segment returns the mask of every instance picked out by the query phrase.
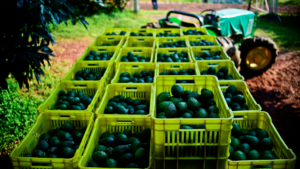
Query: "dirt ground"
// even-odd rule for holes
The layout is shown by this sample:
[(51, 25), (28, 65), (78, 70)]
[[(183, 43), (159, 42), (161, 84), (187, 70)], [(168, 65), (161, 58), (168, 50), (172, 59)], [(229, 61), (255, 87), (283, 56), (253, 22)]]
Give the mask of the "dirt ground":
[[(178, 3), (171, 3), (159, 2), (158, 0), (158, 10), (177, 10), (187, 12), (200, 12), (207, 9), (212, 9), (216, 10), (228, 8), (234, 8), (247, 9), (248, 7), (247, 5), (233, 4), (208, 4), (204, 3), (200, 4), (196, 3), (184, 3), (186, 4)], [(282, 5), (278, 5), (277, 11), (278, 13), (293, 14), (300, 13), (300, 7), (288, 6)], [(143, 2), (140, 2), (140, 9), (151, 10), (153, 9), (153, 7), (151, 3), (151, 1), (147, 2)], [(130, 3), (128, 3), (127, 6), (129, 8), (131, 7)]]

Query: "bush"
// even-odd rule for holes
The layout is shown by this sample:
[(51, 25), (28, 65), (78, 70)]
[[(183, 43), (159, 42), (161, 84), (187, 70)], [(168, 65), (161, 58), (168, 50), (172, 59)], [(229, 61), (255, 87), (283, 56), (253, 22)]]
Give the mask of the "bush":
[(107, 6), (106, 10), (107, 10), (108, 13), (112, 13), (116, 8), (120, 10), (119, 11), (123, 12), (126, 6), (127, 2), (129, 2), (129, 0), (103, 0), (103, 1)]
[[(84, 25), (86, 27), (88, 24), (83, 17), (76, 14), (75, 12), (75, 8), (67, 4), (65, 0), (19, 0), (15, 1), (3, 1), (0, 7), (0, 15), (2, 23), (5, 23), (0, 32), (0, 76), (0, 86), (5, 89), (8, 87), (5, 79), (11, 74), (19, 83), (21, 89), (24, 83), (28, 89), (29, 85), (28, 81), (34, 77), (41, 82), (40, 76), (45, 76), (42, 67), (45, 66), (44, 61), (50, 65), (50, 56), (54, 56), (53, 51), (48, 47), (50, 43), (57, 44), (48, 29), (51, 24), (57, 25), (63, 22), (67, 25), (67, 19), (71, 19), (73, 26), (77, 22)], [(8, 14), (7, 11), (13, 11), (13, 14)]]
[(15, 146), (17, 140), (19, 143), (21, 139), (23, 139), (30, 129), (33, 124), (35, 123), (37, 115), (38, 115), (37, 110), (38, 105), (41, 104), (41, 100), (38, 100), (33, 97), (29, 97), (21, 96), (19, 92), (19, 88), (17, 83), (12, 80), (8, 80), (8, 90), (3, 90), (0, 94), (0, 120), (1, 118), (0, 125), (0, 148), (1, 156), (10, 153)]

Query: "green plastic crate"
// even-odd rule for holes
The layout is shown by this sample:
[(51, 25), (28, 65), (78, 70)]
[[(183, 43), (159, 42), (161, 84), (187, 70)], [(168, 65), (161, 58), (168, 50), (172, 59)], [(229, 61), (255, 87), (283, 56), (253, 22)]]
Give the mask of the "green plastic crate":
[(129, 47), (132, 48), (155, 48), (156, 38), (152, 37), (131, 37), (127, 38), (124, 45), (123, 44), (123, 48)]
[[(109, 83), (113, 76), (113, 64), (112, 62), (108, 64), (104, 62), (88, 61), (82, 61), (78, 62), (75, 62), (72, 67), (69, 71), (61, 80), (63, 82), (73, 82), (75, 78), (75, 74), (79, 71), (87, 69), (90, 71), (94, 70), (97, 73), (101, 72), (102, 70), (106, 69), (105, 73), (103, 75), (100, 80), (83, 80), (86, 82), (96, 82), (101, 83), (105, 88), (108, 83)], [(75, 81), (77, 81), (76, 79)]]
[(110, 44), (111, 47), (115, 47), (120, 48), (123, 44), (125, 40), (123, 36), (98, 36), (90, 46), (101, 47), (106, 47), (101, 45), (106, 44)]
[[(226, 104), (220, 90), (218, 80), (213, 76), (158, 76), (156, 79), (156, 84), (155, 86), (156, 90), (154, 100), (152, 117), (154, 125), (154, 168), (185, 168), (183, 163), (188, 164), (188, 168), (195, 168), (198, 164), (198, 168), (213, 168), (222, 169), (226, 167), (229, 154), (230, 137), (231, 133), (233, 114), (226, 108)], [(156, 117), (156, 97), (163, 92), (171, 92), (171, 87), (176, 84), (176, 80), (193, 80), (195, 83), (177, 83), (180, 85), (186, 90), (201, 92), (201, 89), (205, 88), (211, 90), (214, 94), (214, 98), (220, 111), (219, 116), (221, 118), (168, 118), (164, 119)], [(180, 129), (180, 125), (205, 125), (204, 129)], [(203, 139), (204, 135), (207, 139)]]
[[(114, 36), (112, 35), (106, 35), (107, 33), (111, 33), (115, 32), (116, 34), (120, 34), (121, 31), (125, 31), (127, 33), (124, 35), (120, 35), (123, 36), (128, 37), (130, 33), (130, 29), (128, 28), (106, 28), (106, 30), (100, 35), (107, 36)], [(116, 36), (121, 36), (119, 35), (113, 35)]]
[[(99, 107), (98, 103), (99, 103), (101, 99), (99, 87), (100, 89), (102, 85), (96, 82), (73, 81), (71, 82), (60, 82), (55, 88), (50, 95), (45, 101), (45, 102), (38, 107), (38, 110), (39, 114), (45, 112), (56, 113), (54, 112), (72, 113), (76, 112), (81, 113), (85, 112), (86, 113), (94, 112), (96, 107)], [(81, 91), (85, 94), (94, 95), (94, 96), (91, 103), (90, 104), (86, 109), (87, 110), (51, 110), (55, 105), (59, 97), (59, 93), (62, 89), (66, 92), (71, 90), (72, 91), (76, 92), (80, 90)]]
[(158, 55), (157, 57), (158, 53), (164, 53), (162, 54), (168, 53), (169, 55), (176, 52), (179, 53), (183, 52), (181, 51), (186, 51), (188, 55), (188, 62), (172, 62), (175, 63), (188, 63), (195, 62), (192, 59), (189, 48), (158, 48), (157, 50), (156, 48), (154, 62), (158, 64), (171, 64), (173, 63), (169, 62), (160, 62), (160, 63), (157, 61), (158, 57)]
[[(130, 35), (132, 32), (135, 33), (140, 34), (138, 33), (147, 34), (151, 33), (154, 35), (152, 36), (138, 36), (139, 37), (156, 37), (156, 29), (148, 28), (131, 28), (130, 31)], [(131, 37), (137, 37), (137, 36), (133, 36), (129, 35)]]
[(114, 60), (115, 60), (119, 50), (119, 48), (115, 47), (101, 47), (89, 46), (84, 52), (76, 61), (76, 62), (81, 61), (92, 61), (90, 60), (84, 60), (87, 55), (89, 55), (90, 51), (93, 50), (97, 52), (98, 54), (105, 53), (108, 55), (112, 55), (112, 58), (109, 60), (91, 60), (94, 61), (107, 62), (105, 63), (109, 64), (109, 62), (114, 62)]
[(165, 64), (156, 64), (156, 77), (159, 76), (178, 76), (176, 75), (159, 75), (163, 72), (165, 72), (169, 73), (171, 71), (175, 71), (179, 72), (181, 70), (185, 70), (187, 73), (187, 70), (191, 68), (195, 70), (195, 75), (200, 75), (197, 65), (194, 63), (179, 63), (173, 62), (175, 63)]
[[(220, 56), (222, 59), (220, 60), (231, 60), (230, 58), (221, 46), (211, 46), (209, 47), (190, 47), (190, 50), (191, 56), (194, 62), (209, 61), (207, 60), (195, 60), (195, 56), (200, 55), (201, 55), (205, 52), (215, 52), (219, 51), (221, 52)], [(219, 59), (218, 61), (220, 61)]]
[[(185, 47), (178, 47), (181, 48), (186, 48), (188, 47), (188, 43), (186, 38), (180, 37), (163, 37), (161, 38), (157, 38), (157, 43), (156, 48), (160, 48), (167, 49), (169, 48), (162, 47), (158, 47), (161, 45), (165, 43), (175, 43), (179, 41), (184, 41), (185, 45)], [(175, 48), (171, 48), (169, 49), (174, 49)]]
[[(222, 92), (226, 92), (226, 89), (231, 85), (235, 85), (236, 89), (236, 90), (240, 90), (242, 92), (247, 104), (249, 108), (249, 110), (240, 110), (244, 112), (245, 112), (253, 110), (259, 110), (263, 109), (261, 107), (255, 100), (252, 96), (248, 88), (247, 84), (243, 81), (236, 80), (228, 81), (229, 80), (224, 81), (220, 80), (222, 81), (219, 81), (220, 87), (222, 91)], [(227, 108), (229, 109), (228, 105), (226, 103)], [(222, 93), (222, 98), (223, 96), (225, 100), (225, 98)], [(232, 111), (235, 112), (240, 112), (238, 111)]]
[(156, 37), (161, 33), (165, 34), (167, 32), (169, 34), (179, 34), (180, 37), (184, 37), (183, 36), (182, 32), (180, 28), (159, 28), (161, 29), (156, 29)]
[[(207, 60), (209, 61), (204, 61), (196, 62), (196, 63), (198, 66), (199, 72), (201, 76), (201, 72), (208, 69), (210, 67), (214, 67), (216, 70), (217, 73), (221, 68), (226, 67), (228, 69), (228, 73), (232, 75), (233, 76), (233, 80), (244, 80), (244, 78), (238, 71), (235, 66), (234, 62), (229, 60)], [(231, 81), (230, 79), (229, 81)]]
[(188, 47), (207, 47), (209, 46), (191, 46), (190, 43), (191, 42), (197, 41), (197, 42), (202, 40), (206, 40), (213, 43), (216, 46), (221, 46), (217, 40), (216, 37), (207, 35), (198, 35), (196, 36), (187, 36), (187, 41)]
[(250, 169), (252, 166), (271, 165), (273, 169), (294, 169), (296, 161), (296, 156), (292, 150), (287, 147), (287, 146), (276, 129), (273, 123), (271, 118), (267, 112), (259, 111), (250, 111), (248, 112), (235, 112), (233, 113), (235, 117), (233, 118), (233, 122), (238, 124), (243, 129), (248, 129), (258, 128), (263, 129), (267, 131), (274, 145), (273, 151), (277, 157), (277, 159), (267, 160), (247, 160), (233, 161), (229, 160), (228, 165), (228, 169)]
[(203, 28), (199, 27), (198, 28), (192, 27), (185, 27), (181, 28), (181, 29), (183, 37), (196, 36), (204, 36), (202, 35), (184, 35), (183, 32), (184, 31), (192, 30), (201, 31), (206, 35), (209, 35), (206, 29), (207, 28)]

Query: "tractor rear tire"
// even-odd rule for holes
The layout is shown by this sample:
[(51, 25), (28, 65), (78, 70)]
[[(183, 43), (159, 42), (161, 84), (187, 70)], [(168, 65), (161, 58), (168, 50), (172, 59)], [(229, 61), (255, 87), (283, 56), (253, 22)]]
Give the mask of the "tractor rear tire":
[[(271, 39), (267, 37), (261, 36), (257, 37), (255, 37), (248, 39), (247, 39), (240, 45), (241, 57), (242, 61), (241, 62), (241, 73), (246, 76), (251, 77), (256, 76), (261, 74), (265, 71), (270, 68), (275, 61), (275, 60), (278, 55), (278, 49), (275, 42)], [(248, 58), (248, 60), (251, 56), (249, 53), (251, 51), (254, 53), (256, 49), (258, 49), (257, 51), (259, 52), (260, 48), (261, 47), (267, 51), (271, 57), (269, 63), (266, 64), (268, 65), (262, 65), (261, 68), (253, 68), (249, 66), (249, 61), (247, 64), (247, 55), (249, 54)], [(261, 54), (259, 53), (256, 53), (252, 55), (252, 57), (256, 54)], [(262, 57), (262, 55), (259, 56)]]
[(220, 43), (224, 50), (231, 59), (234, 62), (237, 69), (240, 70), (240, 65), (241, 61), (240, 56), (240, 50), (239, 52), (238, 47), (230, 38), (226, 37), (218, 36), (217, 39), (219, 43)]

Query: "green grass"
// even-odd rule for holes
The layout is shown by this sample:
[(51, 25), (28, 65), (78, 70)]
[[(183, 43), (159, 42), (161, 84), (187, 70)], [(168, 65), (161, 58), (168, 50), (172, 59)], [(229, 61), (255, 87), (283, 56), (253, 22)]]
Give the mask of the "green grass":
[(300, 0), (278, 0), (278, 4), (281, 5), (287, 5), (296, 6), (300, 6)]
[(258, 27), (255, 33), (256, 37), (261, 35), (266, 36), (274, 40), (279, 48), (283, 49), (281, 48), (292, 50), (300, 50), (300, 31), (299, 33), (300, 25), (296, 24), (300, 18), (300, 15), (280, 15), (282, 22), (273, 22), (262, 20), (259, 21), (257, 27)]
[[(111, 15), (103, 13), (90, 16), (86, 17), (86, 21), (89, 23), (88, 30), (87, 30), (81, 25), (77, 24), (73, 26), (70, 20), (68, 22), (68, 27), (64, 24), (60, 24), (59, 26), (55, 27), (52, 28), (51, 31), (53, 35), (56, 40), (66, 39), (70, 39), (84, 37), (89, 37), (94, 38), (101, 34), (106, 28), (118, 27), (120, 28), (124, 27), (125, 28), (139, 28), (144, 25), (145, 25), (149, 22), (154, 22), (155, 20), (151, 18), (145, 16), (146, 12), (142, 11), (138, 14), (136, 14), (128, 10), (127, 10), (123, 12), (115, 12)], [(165, 13), (163, 12), (157, 12), (160, 13)], [(154, 14), (154, 12), (151, 13)]]

